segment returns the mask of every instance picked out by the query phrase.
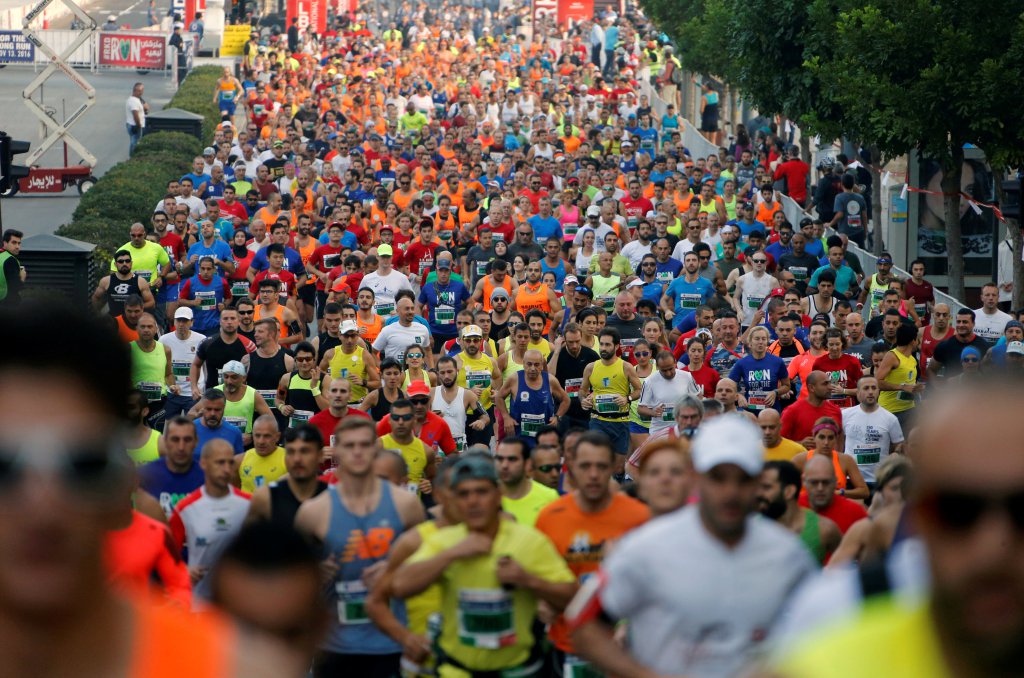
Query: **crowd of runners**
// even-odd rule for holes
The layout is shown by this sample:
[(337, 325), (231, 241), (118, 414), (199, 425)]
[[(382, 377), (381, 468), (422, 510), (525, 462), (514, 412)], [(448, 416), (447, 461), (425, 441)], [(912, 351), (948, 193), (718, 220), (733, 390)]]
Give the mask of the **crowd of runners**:
[[(602, 14), (565, 32), (522, 24), (528, 7), (501, 11), (405, 4), (386, 22), (342, 19), (323, 36), (252, 34), (238, 77), (227, 68), (214, 95), (224, 119), (191, 173), (169, 182), (165, 198), (132, 226), (92, 297), (91, 314), (22, 305), (3, 324), (14, 349), (0, 356), (0, 601), (0, 664), (26, 676), (225, 675), (486, 678), (704, 676), (1015, 675), (1024, 659), (1024, 460), (1016, 398), (1024, 371), (1024, 324), (999, 307), (999, 288), (986, 285), (979, 310), (937, 304), (922, 261), (902, 280), (885, 254), (869, 276), (848, 244), (865, 242), (868, 208), (854, 158), (831, 159), (812, 169), (770, 130), (741, 130), (715, 155), (694, 158), (681, 140), (679, 63), (660, 32), (635, 11)], [(718, 142), (717, 97), (706, 87), (700, 127)], [(808, 212), (796, 225), (784, 213), (779, 186)], [(21, 233), (6, 231), (4, 262), (17, 256)], [(667, 110), (640, 94), (648, 77)]]

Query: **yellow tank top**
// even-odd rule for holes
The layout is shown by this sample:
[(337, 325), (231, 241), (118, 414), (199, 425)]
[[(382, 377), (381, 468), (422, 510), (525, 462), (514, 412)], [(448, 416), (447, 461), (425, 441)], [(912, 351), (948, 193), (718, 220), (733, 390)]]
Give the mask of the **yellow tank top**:
[(239, 468), (241, 482), (240, 486), (243, 491), (251, 494), (258, 488), (266, 485), (284, 476), (286, 472), (285, 461), (285, 451), (283, 447), (278, 447), (265, 457), (258, 454), (255, 449), (246, 450)]
[(424, 476), (424, 471), (426, 467), (428, 450), (422, 440), (414, 437), (410, 443), (406, 445), (399, 444), (389, 433), (381, 437), (381, 444), (384, 449), (392, 449), (400, 452), (408, 467), (408, 476), (410, 485), (417, 485)]
[[(402, 390), (407, 391), (413, 380), (408, 370), (404, 371), (404, 378), (402, 386)], [(429, 386), (434, 386), (433, 378), (430, 373), (424, 370), (422, 380)]]
[[(406, 607), (408, 619), (408, 628), (414, 633), (426, 636), (428, 619), (431, 614), (440, 612), (442, 603), (440, 585), (434, 584), (423, 592), (406, 600)], [(437, 522), (428, 519), (414, 528), (420, 535), (421, 543), (425, 542), (438, 531)]]
[(328, 366), (329, 375), (333, 378), (343, 378), (347, 379), (351, 376), (358, 376), (364, 384), (360, 385), (352, 384), (349, 403), (360, 403), (367, 394), (366, 382), (367, 372), (364, 360), (364, 349), (357, 346), (352, 354), (345, 354), (341, 346), (334, 349), (334, 354)]
[(471, 359), (464, 350), (459, 356), (462, 362), (457, 378), (457, 385), (472, 389), (479, 385), (482, 389), (480, 399), (481, 407), (488, 410), (493, 403), (492, 398), (492, 375), (494, 363), (491, 357), (483, 353), (478, 354), (477, 359)]
[(718, 198), (713, 198), (708, 204), (703, 203), (703, 199), (700, 199), (700, 206), (699, 213), (717, 213)]
[(149, 437), (141, 447), (133, 449), (127, 449), (128, 455), (136, 465), (141, 465), (159, 459), (159, 450), (158, 443), (161, 434), (158, 431), (151, 429)]
[(538, 343), (529, 343), (526, 350), (536, 350), (540, 352), (546, 360), (550, 357), (552, 350), (551, 343), (547, 340), (542, 338)]
[(625, 374), (624, 363), (619, 357), (610, 365), (606, 365), (600, 360), (594, 363), (589, 382), (590, 388), (594, 397), (594, 416), (605, 421), (625, 421), (628, 415), (628, 408), (620, 409), (612, 400), (612, 396), (619, 396), (628, 397), (631, 389)]
[[(890, 352), (895, 354), (899, 360), (899, 364), (889, 372), (884, 381), (891, 384), (912, 384), (917, 382), (918, 363), (913, 356), (906, 356), (894, 349)], [(883, 391), (879, 394), (879, 404), (889, 412), (896, 413), (908, 410), (915, 406), (914, 395), (899, 391)]]

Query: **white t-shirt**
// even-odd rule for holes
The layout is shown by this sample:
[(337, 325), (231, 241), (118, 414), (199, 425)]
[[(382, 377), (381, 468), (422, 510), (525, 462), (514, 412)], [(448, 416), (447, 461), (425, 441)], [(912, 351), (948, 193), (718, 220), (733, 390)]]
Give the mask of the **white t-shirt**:
[(699, 516), (699, 507), (690, 506), (656, 519), (626, 535), (602, 565), (602, 577), (598, 578), (600, 607), (614, 620), (629, 619), (631, 651), (640, 664), (665, 675), (686, 675), (695, 678), (724, 678), (740, 675), (741, 669), (767, 651), (770, 634), (784, 603), (798, 584), (818, 569), (798, 538), (780, 525), (755, 515), (747, 518), (745, 537), (731, 549), (707, 532)]
[(1013, 319), (1010, 315), (997, 309), (995, 313), (987, 315), (982, 307), (974, 310), (975, 316), (975, 334), (987, 340), (990, 344), (994, 344), (1004, 333), (1006, 323)]
[(739, 276), (744, 282), (741, 299), (743, 314), (741, 321), (742, 326), (749, 326), (755, 313), (768, 297), (774, 285), (772, 276), (766, 273), (759, 278), (752, 271)]
[(647, 407), (656, 408), (660, 403), (665, 405), (664, 414), (660, 417), (656, 416), (652, 418), (650, 426), (650, 434), (654, 435), (675, 424), (675, 404), (683, 395), (690, 394), (700, 397), (700, 390), (690, 373), (677, 369), (675, 375), (671, 381), (665, 379), (658, 370), (654, 371), (643, 383), (639, 400), (639, 404)]
[(652, 244), (643, 245), (639, 240), (634, 240), (624, 245), (621, 251), (622, 255), (626, 256), (630, 261), (631, 266), (635, 269), (641, 265), (644, 256), (651, 253)]
[(143, 104), (140, 98), (135, 96), (129, 96), (126, 102), (125, 110), (126, 112), (126, 124), (135, 126), (136, 122), (133, 114), (136, 110), (139, 113), (141, 122), (141, 127), (145, 128), (145, 113)]
[(670, 257), (681, 262), (684, 260), (685, 255), (693, 250), (695, 243), (691, 242), (688, 238), (683, 238), (677, 242)]
[(196, 599), (209, 599), (211, 594), (209, 573), (219, 560), (221, 555), (241, 528), (249, 509), (249, 499), (238, 489), (232, 487), (226, 496), (217, 498), (208, 495), (204, 487), (200, 487), (177, 504), (168, 524), (176, 541), (183, 541), (188, 550), (188, 565), (207, 568), (207, 574), (193, 585), (194, 607)]
[(407, 327), (403, 326), (400, 321), (385, 326), (373, 343), (373, 348), (381, 353), (386, 358), (392, 358), (399, 361), (403, 360), (406, 349), (412, 345), (418, 345), (426, 351), (430, 350), (431, 336), (427, 327), (415, 321)]
[(174, 331), (159, 337), (160, 343), (171, 348), (172, 371), (182, 396), (192, 396), (191, 384), (189, 376), (192, 364), (199, 344), (206, 339), (205, 335), (195, 332), (190, 332), (189, 338), (185, 340), (179, 339)]
[(845, 453), (855, 458), (865, 481), (875, 482), (875, 471), (879, 463), (888, 456), (892, 444), (898, 444), (904, 442), (904, 435), (898, 419), (886, 409), (879, 407), (872, 412), (866, 412), (859, 405), (842, 409), (842, 422), (845, 435)]
[(366, 287), (374, 291), (375, 297), (375, 307), (381, 315), (388, 316), (393, 315), (394, 311), (395, 295), (400, 291), (404, 289), (412, 290), (412, 286), (407, 277), (399, 271), (393, 269), (390, 273), (385, 276), (376, 271), (366, 275), (360, 283), (360, 287)]

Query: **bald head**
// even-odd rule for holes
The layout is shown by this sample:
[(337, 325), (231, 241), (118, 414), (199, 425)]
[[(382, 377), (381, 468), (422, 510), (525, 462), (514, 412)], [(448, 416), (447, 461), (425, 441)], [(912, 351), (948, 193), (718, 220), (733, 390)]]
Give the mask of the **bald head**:
[(764, 441), (764, 445), (769, 448), (773, 448), (777, 446), (781, 440), (781, 418), (779, 413), (773, 408), (769, 408), (761, 410), (757, 417), (759, 426), (762, 430)]
[(819, 455), (814, 455), (805, 464), (803, 474), (804, 485), (807, 490), (808, 502), (813, 510), (820, 512), (829, 508), (834, 500), (837, 481), (831, 458)]
[(827, 378), (824, 372), (820, 371), (813, 371), (808, 375), (807, 382), (808, 386), (812, 387), (818, 384)]
[(832, 460), (827, 457), (820, 455), (815, 455), (806, 462), (804, 470), (804, 476), (806, 479), (819, 478), (830, 478), (836, 480), (835, 472)]
[(208, 460), (226, 454), (234, 457), (234, 448), (229, 442), (223, 439), (217, 438), (209, 441), (204, 445), (201, 451), (201, 459)]

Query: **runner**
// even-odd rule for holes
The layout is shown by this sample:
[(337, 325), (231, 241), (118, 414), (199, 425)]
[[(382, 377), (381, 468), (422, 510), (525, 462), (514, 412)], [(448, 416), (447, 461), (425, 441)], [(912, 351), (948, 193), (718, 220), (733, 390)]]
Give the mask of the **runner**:
[(582, 345), (582, 328), (573, 321), (564, 327), (562, 334), (563, 342), (555, 351), (547, 363), (547, 370), (564, 389), (570, 401), (569, 407), (559, 422), (559, 428), (563, 433), (571, 427), (587, 428), (589, 424), (589, 416), (583, 408), (580, 397), (583, 375), (587, 366), (598, 361), (600, 357), (597, 352), (590, 348)]
[[(380, 387), (381, 383), (380, 372), (377, 361), (373, 354), (363, 346), (359, 336), (360, 328), (357, 321), (347, 320), (342, 323), (340, 328), (341, 344), (328, 350), (320, 360), (319, 371), (326, 373), (325, 384), (331, 383), (326, 379), (346, 379), (351, 385), (351, 402), (357, 404), (361, 402), (369, 391)], [(324, 317), (330, 318), (330, 313)]]
[(824, 565), (839, 546), (842, 536), (837, 524), (809, 509), (799, 506), (798, 501), (802, 487), (800, 471), (789, 461), (769, 461), (765, 465), (759, 478), (758, 487), (759, 513), (769, 519), (775, 521), (797, 535), (810, 554), (820, 565)]
[(139, 338), (129, 344), (130, 348), (132, 369), (131, 379), (133, 386), (145, 396), (150, 414), (150, 423), (158, 430), (162, 430), (164, 409), (168, 393), (176, 395), (181, 392), (172, 371), (172, 355), (171, 348), (157, 341), (158, 329), (155, 318), (147, 313), (143, 313), (139, 319), (137, 327)]
[[(377, 437), (372, 421), (351, 417), (342, 422), (336, 432), (337, 483), (318, 495), (303, 502), (297, 512), (295, 523), (297, 529), (322, 544), (324, 559), (322, 567), (329, 573), (329, 598), (337, 612), (328, 636), (314, 665), (314, 675), (319, 678), (344, 675), (389, 676), (398, 674), (402, 647), (371, 624), (364, 607), (368, 588), (362, 577), (378, 562), (383, 562), (395, 541), (405, 531), (424, 520), (423, 508), (413, 495), (376, 478), (372, 473)], [(404, 605), (395, 605), (396, 616), (404, 623), (405, 614)]]
[(279, 387), (283, 377), (294, 369), (296, 361), (278, 342), (278, 325), (274, 319), (264, 318), (254, 323), (254, 342), (257, 347), (255, 351), (242, 357), (241, 362), (246, 369), (246, 383), (260, 395), (276, 418), (280, 429), (287, 428), (288, 420), (280, 410), (279, 394), (283, 397)]
[(863, 377), (858, 381), (856, 396), (859, 404), (842, 410), (842, 421), (845, 434), (845, 452), (854, 458), (869, 488), (874, 492), (875, 472), (879, 464), (890, 455), (900, 453), (904, 439), (904, 434), (898, 418), (886, 409), (879, 406), (879, 383), (875, 377)]
[(267, 521), (290, 528), (294, 525), (296, 513), (304, 502), (318, 495), (327, 488), (327, 484), (317, 478), (324, 441), (318, 428), (310, 424), (304, 424), (284, 431), (284, 467), (286, 477), (255, 488), (251, 497), (246, 522)]
[(278, 446), (280, 435), (276, 419), (272, 416), (264, 415), (253, 421), (253, 447), (241, 455), (235, 455), (234, 465), (237, 470), (230, 482), (250, 496), (255, 490), (276, 480), (286, 473), (285, 456), (285, 448)]
[(174, 310), (174, 331), (160, 336), (159, 342), (170, 349), (172, 372), (179, 392), (168, 395), (165, 407), (164, 418), (168, 420), (189, 410), (193, 402), (192, 385), (190, 379), (191, 368), (200, 345), (207, 337), (192, 330), (193, 310), (185, 307)]
[(437, 455), (434, 448), (416, 435), (414, 417), (414, 407), (411, 401), (403, 399), (391, 403), (391, 411), (383, 421), (379, 422), (376, 426), (382, 448), (398, 450), (407, 465), (408, 489), (415, 493), (429, 493), (431, 485), (430, 480), (434, 477), (436, 470)]
[(156, 303), (148, 281), (132, 270), (133, 262), (130, 252), (123, 249), (116, 252), (113, 261), (116, 267), (112, 273), (101, 279), (92, 296), (92, 302), (94, 309), (99, 313), (105, 305), (110, 317), (116, 317), (123, 314), (125, 301), (131, 296), (136, 295), (143, 298), (143, 308), (153, 309)]
[(825, 334), (825, 347), (828, 354), (818, 357), (812, 364), (812, 370), (823, 372), (829, 380), (831, 387), (831, 398), (839, 408), (847, 408), (853, 405), (852, 396), (857, 395), (858, 383), (862, 373), (859, 359), (844, 352), (846, 342), (842, 330), (835, 328), (829, 328)]
[(531, 465), (530, 446), (523, 438), (507, 437), (498, 444), (494, 457), (502, 498), (502, 509), (515, 517), (517, 523), (533, 527), (542, 508), (559, 498), (558, 492), (530, 478), (529, 470)]
[[(430, 403), (430, 409), (433, 414), (443, 418), (448, 425), (456, 445), (456, 453), (462, 453), (467, 446), (467, 430), (481, 432), (490, 424), (490, 418), (485, 410), (480, 406), (480, 402), (475, 392), (457, 384), (458, 374), (458, 366), (455, 359), (445, 356), (438, 359), (437, 370), (439, 385), (434, 387)], [(474, 420), (467, 425), (467, 413), (474, 414)]]
[[(524, 440), (531, 449), (535, 446), (537, 434), (544, 425), (556, 426), (569, 407), (569, 397), (556, 380), (552, 381), (549, 374), (544, 368), (544, 359), (539, 351), (530, 349), (525, 352), (523, 368), (504, 381), (500, 390), (496, 395), (496, 406), (503, 419), (505, 436), (515, 436)], [(506, 397), (512, 401), (509, 409), (505, 407)]]
[(455, 358), (458, 374), (457, 381), (458, 385), (473, 392), (479, 400), (480, 405), (485, 411), (489, 419), (488, 423), (481, 429), (471, 427), (467, 432), (467, 444), (472, 445), (479, 444), (490, 445), (494, 432), (495, 413), (494, 409), (493, 394), (502, 388), (503, 378), (498, 361), (482, 352), (483, 340), (483, 330), (477, 325), (468, 325), (462, 329), (461, 340), (462, 351)]
[(746, 409), (755, 414), (766, 408), (782, 410), (782, 397), (790, 392), (791, 386), (787, 375), (785, 362), (781, 358), (767, 353), (770, 336), (768, 329), (762, 326), (755, 326), (747, 334), (747, 344), (750, 352), (735, 363), (729, 373), (729, 378), (736, 383), (746, 402)]
[[(661, 675), (737, 675), (759, 650), (792, 588), (816, 568), (797, 538), (781, 527), (754, 516), (757, 504), (757, 480), (763, 464), (762, 437), (755, 426), (735, 417), (722, 416), (701, 425), (693, 441), (693, 457), (702, 501), (640, 528), (623, 538), (596, 576), (587, 581), (565, 615), (574, 631), (571, 637), (576, 651), (601, 671), (622, 676)], [(629, 618), (631, 647), (626, 651), (612, 640), (614, 621)], [(721, 600), (726, 595), (736, 604), (724, 606), (703, 601)], [(708, 643), (705, 636), (708, 628), (715, 628), (716, 642)], [(679, 578), (680, 571), (699, 572), (699, 576)]]

